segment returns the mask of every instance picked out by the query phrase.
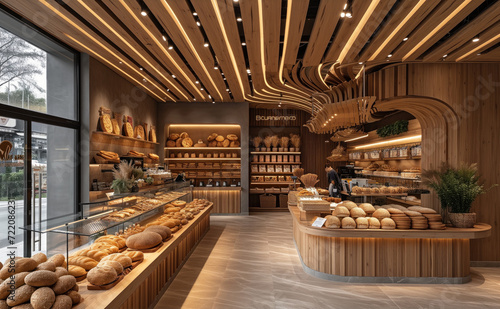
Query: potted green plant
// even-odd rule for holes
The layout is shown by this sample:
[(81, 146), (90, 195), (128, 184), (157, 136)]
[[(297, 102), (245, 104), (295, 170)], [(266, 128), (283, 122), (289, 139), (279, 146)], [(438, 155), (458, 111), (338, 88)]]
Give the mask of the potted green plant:
[(114, 179), (110, 188), (114, 190), (115, 194), (119, 194), (126, 193), (130, 192), (134, 184), (134, 177), (132, 176), (133, 168), (132, 161), (130, 164), (124, 161), (122, 161), (117, 168), (113, 168), (113, 175)]
[(441, 203), (442, 208), (449, 211), (449, 218), (454, 227), (469, 228), (473, 227), (476, 221), (476, 213), (470, 213), (471, 207), (474, 200), (481, 194), (483, 194), (496, 185), (496, 184), (486, 190), (478, 174), (478, 168), (476, 163), (468, 165), (463, 163), (456, 168), (454, 168), (447, 164), (443, 163), (439, 169), (433, 170), (427, 170), (422, 173), (423, 184), (434, 190), (437, 194)]

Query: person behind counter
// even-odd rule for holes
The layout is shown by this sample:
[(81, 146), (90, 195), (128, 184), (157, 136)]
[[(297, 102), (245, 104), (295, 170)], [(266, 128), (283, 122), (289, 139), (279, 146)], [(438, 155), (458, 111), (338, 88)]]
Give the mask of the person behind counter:
[(341, 181), (339, 176), (337, 172), (328, 164), (325, 165), (325, 170), (327, 174), (329, 186), (329, 196), (332, 197), (340, 197), (341, 185)]

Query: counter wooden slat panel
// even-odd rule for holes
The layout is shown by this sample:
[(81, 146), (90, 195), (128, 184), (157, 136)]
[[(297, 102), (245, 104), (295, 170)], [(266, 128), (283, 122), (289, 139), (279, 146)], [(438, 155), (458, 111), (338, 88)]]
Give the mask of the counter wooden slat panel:
[(201, 188), (196, 186), (193, 190), (193, 198), (198, 198), (210, 200), (214, 205), (212, 212), (213, 213), (229, 214), (230, 213), (241, 213), (241, 187), (205, 187)]
[(87, 281), (85, 280), (79, 283), (80, 291), (84, 301), (74, 308), (78, 309), (89, 308), (117, 308), (128, 309), (147, 308), (154, 303), (158, 295), (164, 292), (182, 266), (190, 252), (203, 237), (210, 227), (210, 212), (213, 206), (209, 206), (200, 212), (198, 215), (179, 231), (175, 233), (173, 239), (165, 243), (157, 252), (144, 254), (144, 261), (128, 274), (123, 280), (110, 290), (100, 291), (89, 291), (86, 287)]
[(297, 248), (303, 263), (306, 267), (320, 273), (347, 278), (371, 277), (370, 281), (375, 277), (393, 280), (404, 278), (411, 278), (414, 283), (416, 279), (432, 279), (443, 280), (450, 279), (452, 283), (464, 283), (470, 279), (470, 239), (489, 237), (491, 226), (484, 224), (478, 224), (475, 228), (469, 229), (448, 228), (444, 230), (351, 230), (316, 228), (310, 226), (310, 222), (301, 221), (298, 209), (294, 206), (288, 206), (293, 218), (293, 234)]

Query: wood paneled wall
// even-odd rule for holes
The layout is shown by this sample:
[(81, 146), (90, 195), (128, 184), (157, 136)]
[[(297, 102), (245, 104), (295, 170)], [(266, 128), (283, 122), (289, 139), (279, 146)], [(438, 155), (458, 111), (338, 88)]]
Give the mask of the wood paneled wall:
[[(455, 164), (461, 162), (472, 163), (477, 162), (486, 187), (500, 183), (500, 161), (495, 159), (500, 149), (500, 121), (500, 63), (487, 63), (475, 64), (437, 63), (435, 64), (404, 64), (387, 68), (368, 75), (368, 95), (376, 95), (380, 102), (375, 105), (382, 110), (405, 110), (415, 115), (422, 125), (423, 141), (422, 168), (436, 168), (443, 160)], [(485, 239), (471, 241), (471, 261), (500, 261), (500, 231), (499, 227), (500, 217), (500, 188), (495, 188), (474, 202), (473, 209), (478, 215), (478, 221), (492, 225), (492, 236)], [(437, 208), (439, 204), (435, 196), (423, 199), (424, 204)]]

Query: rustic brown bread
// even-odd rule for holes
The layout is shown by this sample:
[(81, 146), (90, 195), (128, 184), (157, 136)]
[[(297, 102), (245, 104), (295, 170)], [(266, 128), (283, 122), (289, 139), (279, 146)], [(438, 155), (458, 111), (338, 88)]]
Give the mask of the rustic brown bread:
[(61, 267), (59, 266), (65, 267), (65, 256), (61, 254), (56, 254), (48, 259), (48, 261), (53, 261), (56, 266), (57, 267)]
[(128, 248), (142, 250), (140, 249), (145, 249), (152, 248), (156, 246), (162, 242), (162, 238), (159, 234), (152, 232), (142, 232), (131, 236), (127, 238), (126, 243)]
[(68, 275), (64, 275), (66, 276), (61, 276), (58, 280), (52, 287), (52, 288), (56, 295), (64, 294), (66, 292), (73, 288), (74, 285), (76, 285), (76, 280), (74, 276)]
[(156, 225), (145, 228), (145, 231), (158, 233), (161, 237), (162, 235), (162, 240), (165, 240), (169, 238), (172, 234), (171, 229), (166, 226)]
[[(106, 235), (101, 237), (100, 237), (95, 241), (97, 242), (102, 239), (110, 239), (114, 241), (118, 244), (118, 248), (120, 249), (126, 247), (125, 240), (118, 236), (114, 235)], [(129, 212), (134, 211), (131, 213), (135, 213), (136, 212), (132, 209), (125, 209), (122, 211)]]
[(36, 287), (43, 287), (50, 286), (56, 283), (58, 279), (57, 275), (53, 271), (45, 270), (38, 270), (28, 274), (25, 278), (25, 283), (31, 286)]
[(55, 272), (58, 277), (58, 278), (64, 275), (68, 275), (69, 274), (67, 269), (62, 267), (56, 267), (56, 268)]
[(36, 270), (48, 270), (54, 272), (56, 269), (56, 267), (54, 263), (50, 261), (46, 261), (46, 262), (41, 263), (37, 266)]
[(132, 265), (132, 259), (128, 256), (124, 254), (118, 253), (114, 254), (112, 254), (102, 259), (101, 262), (108, 261), (116, 261), (120, 263), (123, 267), (124, 268), (131, 267)]
[(5, 300), (0, 300), (0, 309), (9, 309), (9, 307), (6, 302)]
[(28, 285), (23, 285), (18, 288), (15, 289), (14, 293), (15, 293), (13, 297), (9, 297), (6, 302), (8, 306), (13, 307), (24, 303), (30, 300), (31, 295), (35, 292), (36, 288)]
[(38, 289), (31, 295), (30, 302), (34, 309), (50, 309), (54, 303), (56, 298), (56, 296), (54, 292), (51, 288), (47, 287), (43, 287)]
[(95, 260), (91, 258), (84, 256), (71, 256), (73, 257), (69, 257), (68, 262), (69, 265), (74, 265), (79, 266), (83, 268), (88, 271), (96, 266), (97, 266), (98, 262)]
[(116, 280), (118, 276), (114, 268), (108, 265), (102, 265), (94, 268), (90, 271), (88, 272), (87, 277), (88, 282), (94, 285), (101, 286), (101, 285), (105, 285), (111, 283)]
[(58, 295), (51, 309), (71, 309), (73, 304), (71, 297), (70, 297), (67, 295)]
[(120, 262), (113, 260), (106, 260), (108, 261), (103, 261), (99, 262), (98, 266), (110, 266), (114, 268), (117, 274), (117, 275), (121, 275), (123, 272), (124, 268)]
[(34, 309), (32, 305), (29, 303), (25, 303), (12, 307), (9, 308), (13, 309)]
[(9, 267), (9, 265), (5, 265), (0, 271), (0, 279), (4, 280), (11, 276), (22, 272), (31, 271), (35, 269), (38, 265), (38, 263), (34, 260), (30, 258), (21, 258), (16, 260), (15, 260), (13, 267)]
[(48, 260), (46, 255), (45, 254), (40, 252), (41, 253), (38, 253), (32, 256), (31, 258), (38, 262), (39, 264), (42, 263), (46, 262)]
[(81, 296), (79, 292), (75, 291), (72, 290), (64, 294), (67, 295), (71, 298), (73, 306), (81, 302), (82, 297)]

